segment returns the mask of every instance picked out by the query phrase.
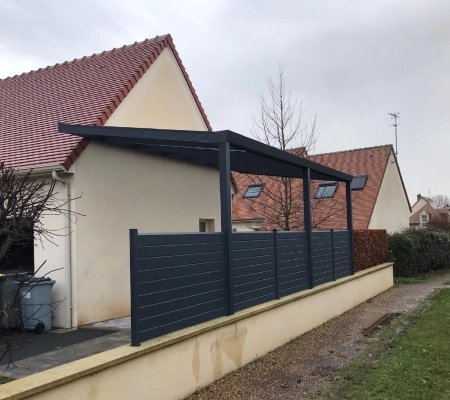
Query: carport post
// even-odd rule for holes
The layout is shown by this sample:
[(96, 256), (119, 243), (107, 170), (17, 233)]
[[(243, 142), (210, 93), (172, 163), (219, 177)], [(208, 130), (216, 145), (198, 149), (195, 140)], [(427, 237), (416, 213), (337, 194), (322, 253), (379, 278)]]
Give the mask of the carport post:
[(309, 274), (310, 274), (309, 288), (314, 288), (313, 277), (312, 252), (312, 227), (311, 204), (311, 193), (310, 176), (311, 176), (309, 168), (303, 168), (303, 190), (304, 212), (304, 226), (307, 237)]
[(139, 315), (138, 292), (138, 285), (137, 266), (136, 259), (137, 261), (138, 229), (130, 229), (129, 232), (130, 254), (130, 273), (131, 295), (131, 346), (140, 346), (140, 340), (139, 336), (140, 332), (139, 323)]
[(350, 272), (353, 276), (354, 272), (354, 254), (353, 233), (352, 210), (352, 199), (351, 182), (346, 182), (346, 198), (347, 220), (347, 228), (349, 232), (349, 244)]
[(231, 262), (232, 240), (232, 226), (231, 203), (231, 186), (230, 181), (231, 177), (230, 160), (230, 146), (229, 142), (225, 141), (219, 143), (219, 158), (220, 180), (220, 194), (221, 216), (221, 228), (224, 236), (225, 248), (225, 258), (224, 262), (225, 266), (226, 281), (227, 287), (227, 315), (231, 315), (234, 314), (234, 289), (233, 274)]

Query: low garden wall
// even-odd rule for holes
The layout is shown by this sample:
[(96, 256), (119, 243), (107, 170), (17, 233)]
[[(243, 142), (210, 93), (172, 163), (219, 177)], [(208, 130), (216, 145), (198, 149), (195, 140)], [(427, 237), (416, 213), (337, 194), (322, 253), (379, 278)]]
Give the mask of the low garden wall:
[(140, 347), (124, 346), (33, 375), (1, 386), (0, 399), (64, 400), (97, 399), (147, 398), (162, 400), (183, 399), (188, 395), (314, 328), (388, 289), (393, 285), (393, 263), (385, 263), (316, 287), (240, 311), (232, 315), (218, 318), (144, 342)]

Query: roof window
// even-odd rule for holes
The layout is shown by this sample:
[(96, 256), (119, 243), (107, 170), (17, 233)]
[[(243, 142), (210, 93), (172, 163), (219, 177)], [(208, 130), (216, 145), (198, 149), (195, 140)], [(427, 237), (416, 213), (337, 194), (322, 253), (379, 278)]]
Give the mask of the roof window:
[(245, 198), (256, 198), (259, 196), (263, 186), (262, 182), (257, 184), (251, 184), (247, 187), (246, 191), (243, 196)]
[(337, 182), (326, 182), (324, 183), (320, 183), (317, 189), (315, 196), (316, 199), (331, 198), (334, 196), (337, 186)]
[(351, 190), (362, 190), (364, 189), (367, 177), (367, 176), (368, 175), (365, 174), (361, 175), (353, 176), (353, 179), (351, 183)]

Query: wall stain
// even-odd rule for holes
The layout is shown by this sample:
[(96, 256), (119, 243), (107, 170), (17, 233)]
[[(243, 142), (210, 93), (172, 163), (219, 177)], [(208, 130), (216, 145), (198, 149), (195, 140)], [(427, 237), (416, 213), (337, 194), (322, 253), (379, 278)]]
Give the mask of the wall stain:
[(242, 367), (242, 362), (244, 346), (247, 332), (247, 328), (243, 327), (238, 331), (236, 323), (235, 325), (226, 330), (220, 330), (217, 335), (217, 339), (213, 344), (211, 348), (211, 359), (213, 367), (213, 377), (215, 381), (223, 376), (223, 372), (224, 356), (225, 356), (233, 362), (236, 368)]
[(200, 345), (197, 338), (196, 337), (194, 352), (192, 362), (192, 368), (195, 380), (198, 384), (200, 377)]

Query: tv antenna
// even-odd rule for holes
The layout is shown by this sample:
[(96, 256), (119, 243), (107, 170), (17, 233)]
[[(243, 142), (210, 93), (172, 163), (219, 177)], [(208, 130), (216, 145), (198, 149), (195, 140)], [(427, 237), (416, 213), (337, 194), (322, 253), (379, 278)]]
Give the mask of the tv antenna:
[(389, 126), (395, 126), (395, 156), (398, 157), (398, 153), (397, 134), (397, 128), (398, 124), (397, 123), (397, 119), (400, 118), (400, 112), (395, 112), (391, 113), (387, 113), (391, 116), (391, 119), (394, 119), (394, 123)]

